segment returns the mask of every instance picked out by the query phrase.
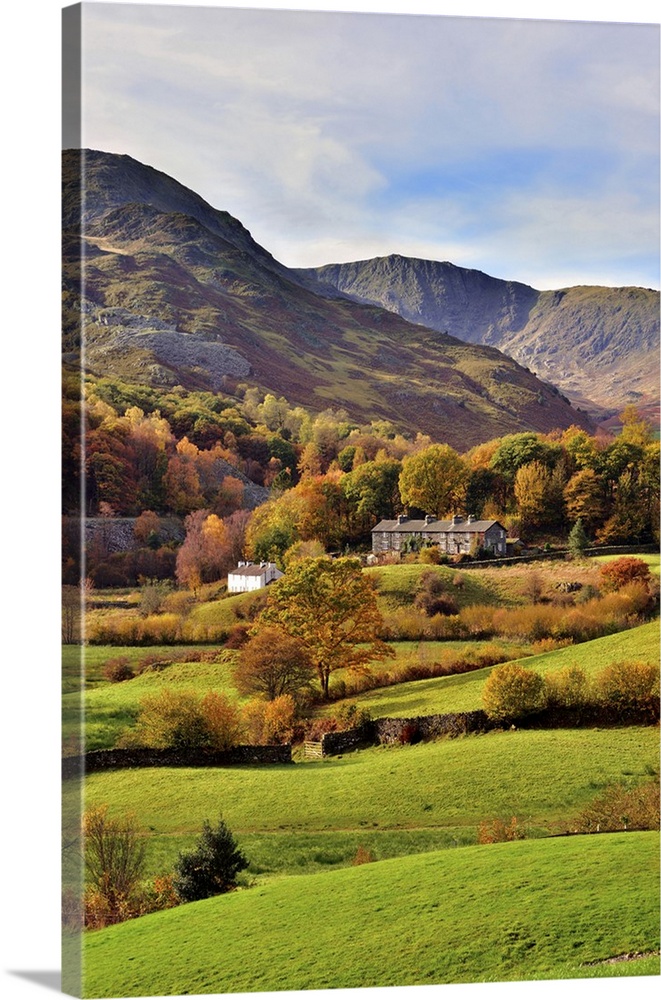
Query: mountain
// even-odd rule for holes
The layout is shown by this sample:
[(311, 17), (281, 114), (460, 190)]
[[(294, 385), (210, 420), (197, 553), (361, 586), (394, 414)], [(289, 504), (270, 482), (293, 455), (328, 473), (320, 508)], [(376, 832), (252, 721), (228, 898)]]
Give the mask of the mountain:
[(166, 175), (127, 156), (95, 151), (67, 150), (63, 159), (64, 362), (78, 364), (83, 328), (85, 365), (91, 372), (164, 387), (177, 385), (233, 393), (239, 383), (256, 385), (316, 411), (342, 407), (358, 423), (382, 418), (409, 432), (421, 431), (463, 450), (488, 438), (528, 429), (544, 431), (576, 424), (591, 428), (590, 420), (555, 389), (491, 346), (476, 346), (408, 321), (383, 307), (355, 302), (319, 284), (315, 275), (300, 274), (285, 267), (255, 242), (241, 223)]
[(315, 276), (328, 294), (341, 293), (356, 301), (381, 305), (406, 319), (452, 335), (468, 343), (493, 345), (559, 388), (575, 402), (602, 415), (632, 402), (644, 407), (659, 406), (659, 293), (648, 288), (581, 286), (552, 291), (539, 291), (525, 284), (494, 278), (480, 271), (458, 267), (453, 264), (392, 255), (353, 263), (333, 264), (297, 272), (308, 278)]

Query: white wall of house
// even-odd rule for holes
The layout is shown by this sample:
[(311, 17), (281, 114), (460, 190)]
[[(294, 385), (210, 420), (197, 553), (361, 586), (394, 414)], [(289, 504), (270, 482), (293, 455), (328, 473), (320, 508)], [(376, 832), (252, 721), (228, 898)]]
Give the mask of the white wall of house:
[(235, 570), (228, 574), (228, 593), (243, 593), (258, 590), (266, 586), (273, 581), (280, 578), (283, 574), (274, 563), (269, 562), (258, 565), (249, 564), (241, 565)]

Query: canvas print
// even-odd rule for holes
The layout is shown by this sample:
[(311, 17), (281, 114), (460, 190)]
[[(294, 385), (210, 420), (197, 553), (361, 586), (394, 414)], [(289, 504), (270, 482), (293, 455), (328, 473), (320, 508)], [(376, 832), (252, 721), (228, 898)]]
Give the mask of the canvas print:
[(659, 25), (84, 2), (64, 9), (63, 292), (63, 747), (63, 989), (78, 997), (135, 997), (659, 976)]

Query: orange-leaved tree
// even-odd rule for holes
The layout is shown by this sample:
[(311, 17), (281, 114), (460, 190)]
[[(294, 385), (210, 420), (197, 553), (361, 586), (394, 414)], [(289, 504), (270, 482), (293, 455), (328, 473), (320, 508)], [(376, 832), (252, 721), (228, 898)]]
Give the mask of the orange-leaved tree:
[(360, 562), (353, 558), (332, 559), (321, 557), (301, 561), (290, 568), (285, 575), (270, 587), (267, 605), (257, 621), (255, 631), (264, 626), (271, 626), (301, 641), (314, 664), (324, 698), (328, 699), (330, 674), (343, 667), (355, 671), (367, 671), (370, 661), (394, 655), (391, 650), (378, 636), (383, 623), (371, 581), (361, 570)]

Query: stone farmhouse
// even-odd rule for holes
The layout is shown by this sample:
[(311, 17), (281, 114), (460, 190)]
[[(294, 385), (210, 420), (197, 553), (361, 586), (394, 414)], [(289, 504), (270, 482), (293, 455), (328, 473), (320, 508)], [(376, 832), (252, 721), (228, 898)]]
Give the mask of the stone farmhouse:
[(261, 589), (284, 575), (277, 567), (275, 563), (269, 562), (263, 562), (256, 564), (249, 562), (239, 562), (238, 567), (228, 574), (228, 593), (241, 593)]
[(439, 520), (429, 515), (422, 519), (411, 519), (402, 514), (395, 520), (382, 520), (372, 530), (372, 553), (379, 554), (392, 551), (399, 552), (405, 547), (405, 542), (416, 541), (418, 545), (437, 545), (441, 552), (450, 555), (474, 552), (479, 549), (488, 550), (496, 556), (506, 556), (506, 530), (497, 520), (478, 520), (472, 516), (465, 518), (456, 515), (450, 520)]

